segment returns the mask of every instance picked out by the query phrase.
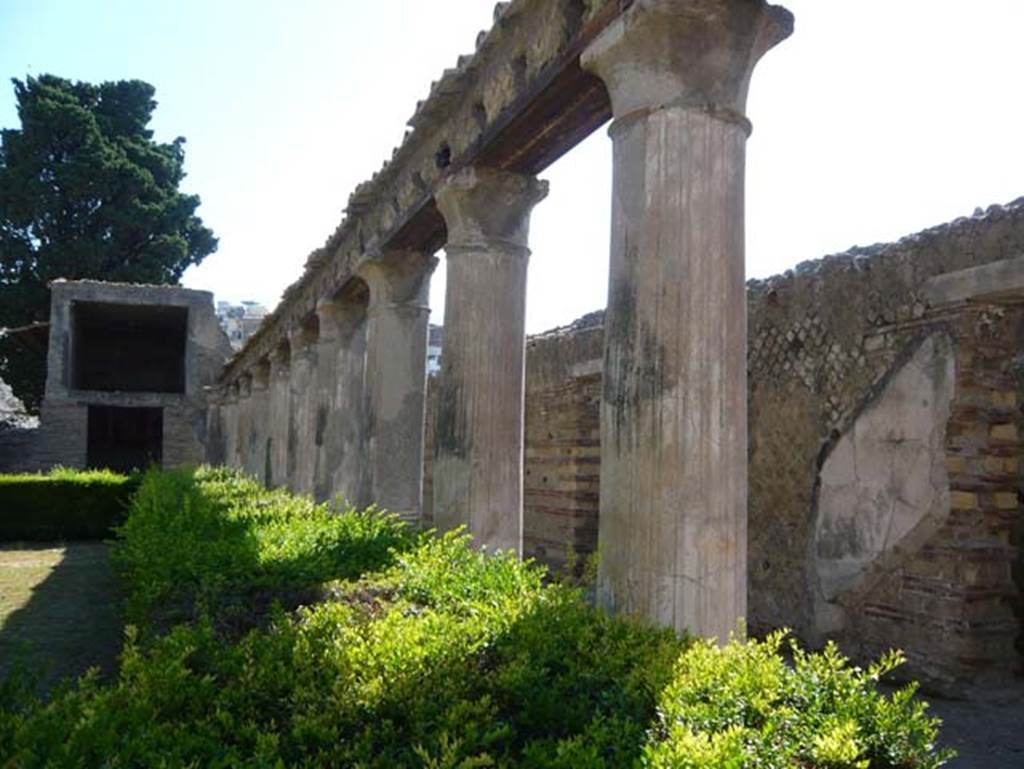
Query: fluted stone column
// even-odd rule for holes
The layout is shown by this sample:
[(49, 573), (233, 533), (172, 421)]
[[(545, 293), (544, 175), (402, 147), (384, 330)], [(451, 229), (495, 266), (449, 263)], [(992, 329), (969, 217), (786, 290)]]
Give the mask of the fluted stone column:
[(743, 113), (751, 72), (759, 57), (791, 32), (793, 17), (785, 10), (757, 0), (638, 0), (585, 50), (581, 64), (606, 82), (612, 102), (614, 159), (611, 261), (601, 416), (600, 548), (599, 596), (604, 606), (724, 641), (746, 611), (747, 476), (746, 317), (744, 262), (744, 189), (745, 143), (751, 127)]
[(237, 432), (234, 444), (234, 460), (230, 465), (247, 473), (249, 462), (249, 449), (251, 437), (251, 412), (252, 384), (253, 378), (251, 374), (247, 372), (240, 377), (238, 383), (239, 390), (237, 414)]
[(317, 309), (320, 331), (318, 347), (317, 382), (318, 397), (316, 435), (318, 444), (315, 495), (318, 499), (333, 499), (338, 497), (360, 508), (369, 504), (363, 386), (366, 344), (366, 303), (342, 298), (319, 303)]
[(270, 360), (264, 357), (253, 369), (251, 380), (251, 394), (248, 401), (249, 437), (246, 455), (246, 473), (266, 484), (271, 483), (266, 470), (270, 462), (270, 422), (269, 417), (271, 370)]
[(206, 401), (206, 433), (205, 462), (214, 466), (221, 466), (225, 464), (226, 450), (226, 423), (228, 408), (228, 392), (226, 387), (208, 387), (204, 389)]
[(547, 184), (531, 177), (483, 168), (470, 168), (454, 174), (436, 194), (436, 202), (448, 229), (446, 303), (433, 470), (434, 520), (441, 531), (466, 523), (477, 545), (522, 552), (523, 421), (526, 280), (529, 251), (527, 247), (530, 211), (547, 193)]
[(319, 326), (319, 334), (316, 347), (317, 357), (314, 388), (316, 400), (314, 438), (316, 453), (313, 496), (318, 501), (326, 501), (332, 498), (332, 469), (338, 458), (330, 455), (328, 436), (338, 418), (336, 397), (338, 374), (338, 361), (341, 333), (340, 311), (337, 301), (323, 300), (318, 304), (316, 312)]
[(239, 399), (240, 385), (236, 380), (227, 386), (222, 411), (223, 416), (224, 444), (224, 455), (223, 462), (226, 467), (238, 467), (237, 453), (239, 426), (238, 414), (239, 410)]
[(288, 336), (291, 349), (290, 377), (289, 381), (291, 412), (289, 428), (288, 467), (288, 487), (296, 493), (312, 495), (314, 487), (314, 476), (316, 465), (315, 421), (316, 417), (316, 389), (314, 383), (317, 361), (317, 339), (316, 324), (300, 327)]
[(438, 262), (428, 255), (405, 252), (393, 252), (363, 266), (360, 271), (369, 286), (370, 296), (367, 311), (367, 341), (365, 388), (368, 400), (366, 417), (371, 498), (374, 504), (401, 515), (408, 523), (419, 523), (422, 509), (424, 418), (430, 275)]
[(291, 348), (285, 340), (276, 348), (271, 357), (271, 370), (269, 416), (269, 432), (270, 440), (265, 471), (265, 482), (268, 487), (283, 487), (288, 481), (290, 418), (291, 414), (290, 380)]

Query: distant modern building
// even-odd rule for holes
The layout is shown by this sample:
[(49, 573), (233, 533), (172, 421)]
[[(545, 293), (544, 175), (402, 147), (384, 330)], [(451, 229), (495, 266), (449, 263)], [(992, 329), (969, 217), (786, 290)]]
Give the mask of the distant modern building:
[(443, 337), (443, 327), (435, 324), (429, 324), (427, 359), (427, 368), (428, 374), (436, 374), (440, 369), (440, 362)]
[(216, 314), (219, 322), (227, 335), (233, 349), (237, 351), (243, 346), (245, 342), (258, 328), (269, 312), (265, 306), (257, 302), (246, 300), (234, 305), (226, 301), (221, 300), (216, 302)]

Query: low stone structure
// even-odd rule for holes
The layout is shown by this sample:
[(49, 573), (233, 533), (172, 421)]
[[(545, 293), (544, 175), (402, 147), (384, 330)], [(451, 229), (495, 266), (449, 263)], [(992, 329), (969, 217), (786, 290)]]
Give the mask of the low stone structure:
[(47, 380), (40, 425), (29, 445), (21, 469), (53, 467), (108, 467), (123, 470), (155, 463), (170, 466), (202, 462), (206, 455), (206, 395), (203, 388), (213, 384), (232, 350), (217, 322), (210, 293), (165, 286), (118, 285), (91, 281), (55, 281), (51, 286), (51, 314)]

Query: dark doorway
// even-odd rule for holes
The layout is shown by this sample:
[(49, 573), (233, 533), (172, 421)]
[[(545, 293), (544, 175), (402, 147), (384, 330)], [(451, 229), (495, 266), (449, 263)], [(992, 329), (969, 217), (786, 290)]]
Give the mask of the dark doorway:
[(163, 410), (159, 408), (133, 408), (102, 406), (88, 406), (88, 432), (87, 463), (90, 468), (107, 468), (121, 472), (127, 472), (133, 469), (143, 469), (152, 464), (162, 464)]

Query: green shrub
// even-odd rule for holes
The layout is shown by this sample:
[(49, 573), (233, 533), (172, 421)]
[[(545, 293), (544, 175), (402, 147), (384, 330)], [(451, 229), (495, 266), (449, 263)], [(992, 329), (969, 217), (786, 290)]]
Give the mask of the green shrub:
[[(198, 470), (152, 471), (146, 474), (132, 504), (131, 515), (119, 529), (112, 560), (127, 585), (127, 620), (144, 628), (154, 622), (162, 628), (176, 620), (194, 619), (204, 614), (224, 622), (258, 604), (265, 609), (273, 599), (293, 604), (326, 581), (356, 577), (365, 572), (384, 567), (393, 561), (394, 553), (410, 548), (418, 537), (396, 516), (374, 511), (347, 510), (338, 515), (327, 506), (280, 491), (269, 491), (254, 480), (231, 470), (203, 468)], [(238, 618), (245, 627), (247, 618)]]
[(866, 769), (908, 767), (927, 769), (942, 766), (952, 755), (936, 748), (938, 720), (927, 717), (924, 704), (915, 699), (916, 688), (910, 685), (887, 698), (877, 690), (878, 681), (904, 661), (898, 653), (891, 653), (866, 670), (851, 666), (832, 643), (819, 654), (809, 654), (791, 642), (792, 665), (785, 663), (779, 651), (785, 634), (778, 632), (763, 641), (732, 642), (721, 649), (707, 642), (696, 643), (679, 658), (672, 681), (661, 693), (657, 728), (644, 751), (644, 765), (657, 769), (760, 767), (814, 767), (818, 769)]
[(112, 531), (125, 517), (131, 497), (138, 485), (138, 477), (121, 475), (108, 471), (81, 471), (58, 468), (47, 474), (0, 475), (0, 541), (42, 541), (102, 539), (111, 535)]
[[(791, 664), (780, 655), (781, 636), (723, 647), (677, 639), (672, 632), (606, 614), (586, 604), (583, 589), (549, 581), (540, 566), (474, 550), (464, 535), (416, 538), (389, 516), (350, 512), (337, 517), (310, 503), (262, 490), (232, 473), (207, 471), (149, 475), (121, 532), (120, 557), (139, 618), (148, 622), (162, 603), (184, 600), (194, 608), (186, 623), (129, 637), (118, 677), (107, 686), (90, 676), (42, 703), (9, 684), (0, 703), (0, 766), (35, 767), (120, 766), (267, 766), (465, 769), (484, 767), (786, 769), (933, 769), (945, 761), (934, 747), (936, 726), (908, 688), (888, 698), (875, 691), (875, 681), (898, 661), (894, 655), (864, 673), (852, 667), (832, 648), (819, 655), (794, 650)], [(226, 598), (257, 584), (277, 589), (324, 580), (318, 601), (291, 611), (272, 606), (268, 620), (240, 634), (224, 633), (223, 614), (238, 608)]]

